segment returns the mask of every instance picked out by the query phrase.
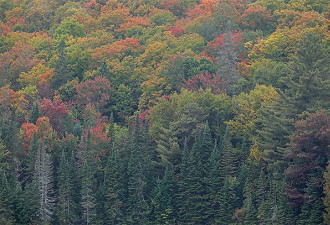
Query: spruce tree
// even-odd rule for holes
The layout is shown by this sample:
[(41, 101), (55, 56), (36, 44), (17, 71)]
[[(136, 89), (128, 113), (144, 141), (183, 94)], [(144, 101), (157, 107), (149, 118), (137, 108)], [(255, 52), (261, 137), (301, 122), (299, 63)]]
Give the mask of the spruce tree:
[(58, 45), (58, 59), (55, 65), (54, 75), (53, 76), (51, 82), (51, 86), (53, 90), (56, 90), (70, 80), (69, 70), (68, 67), (66, 59), (65, 44), (64, 40), (62, 39)]
[(209, 202), (208, 201), (209, 207), (209, 211), (208, 213), (210, 217), (210, 221), (213, 225), (216, 216), (219, 212), (220, 206), (218, 201), (217, 200), (216, 195), (217, 197), (220, 191), (220, 187), (223, 186), (223, 180), (221, 179), (220, 172), (220, 160), (221, 158), (220, 149), (217, 145), (217, 144), (216, 140), (209, 159), (208, 166), (209, 166), (206, 181), (207, 179), (208, 192), (209, 198), (208, 196)]
[[(184, 177), (182, 177), (182, 181), (180, 184), (180, 198), (181, 200), (180, 213), (182, 217), (181, 219), (183, 223), (188, 224), (201, 224), (207, 221), (209, 221), (210, 217), (208, 213), (208, 197), (207, 186), (206, 184), (207, 180), (204, 174), (202, 162), (202, 138), (200, 133), (198, 129), (197, 130), (195, 140), (189, 155), (188, 160), (184, 159), (183, 163), (185, 163), (186, 169), (182, 170)], [(183, 154), (187, 154), (186, 152)]]
[(46, 148), (44, 144), (40, 143), (36, 156), (35, 167), (34, 179), (34, 183), (37, 188), (38, 192), (38, 219), (40, 223), (48, 223), (52, 220), (54, 212), (54, 204), (55, 202), (53, 184), (53, 165), (52, 160), (50, 154), (46, 152)]
[(236, 177), (231, 177), (229, 176), (225, 178), (224, 184), (221, 189), (221, 190), (216, 197), (219, 205), (219, 209), (218, 214), (217, 214), (215, 219), (216, 223), (221, 224), (232, 224), (234, 221), (234, 211), (240, 207), (240, 201), (237, 190), (239, 183)]
[(233, 146), (231, 142), (231, 137), (229, 129), (229, 127), (227, 126), (225, 135), (224, 135), (222, 143), (221, 151), (221, 155), (220, 168), (221, 176), (223, 179), (228, 176), (236, 176), (238, 171), (238, 153), (236, 149)]
[(35, 163), (37, 151), (38, 151), (39, 143), (37, 136), (36, 131), (35, 132), (34, 130), (33, 137), (30, 149), (29, 148), (28, 158), (27, 167), (27, 171), (32, 174), (35, 168)]
[(131, 138), (130, 149), (130, 158), (129, 158), (127, 171), (128, 175), (128, 198), (126, 207), (127, 209), (127, 220), (128, 224), (135, 224), (139, 223), (144, 224), (149, 224), (148, 218), (150, 210), (147, 197), (147, 189), (148, 183), (147, 170), (150, 166), (146, 164), (149, 162), (148, 155), (146, 152), (146, 145), (141, 128), (140, 121), (137, 115), (135, 122), (135, 127), (133, 137)]
[(125, 187), (126, 183), (125, 177), (126, 179), (124, 167), (120, 159), (118, 154), (118, 150), (112, 147), (110, 155), (108, 161), (106, 169), (105, 180), (105, 203), (106, 215), (105, 222), (110, 225), (115, 224), (125, 224), (125, 219), (124, 217), (125, 213), (124, 204), (126, 201), (126, 194)]
[[(58, 169), (58, 177), (57, 175), (58, 183), (58, 193), (57, 212), (57, 216), (60, 224), (75, 224), (78, 220), (76, 212), (78, 206), (74, 194), (74, 184), (75, 186), (74, 179), (75, 173), (74, 168), (75, 168), (71, 161), (69, 161), (67, 154), (62, 147), (62, 151), (60, 159), (60, 163)], [(70, 151), (67, 152), (71, 153)]]
[(10, 186), (7, 179), (6, 174), (0, 167), (0, 224), (7, 225), (13, 225), (15, 221), (13, 215), (14, 215), (14, 211), (12, 209), (13, 204), (11, 196), (13, 194)]
[(81, 202), (83, 217), (83, 223), (88, 225), (90, 224), (94, 224), (96, 215), (95, 208), (96, 203), (94, 190), (96, 181), (94, 175), (94, 170), (92, 164), (93, 157), (91, 155), (91, 144), (90, 135), (88, 132), (88, 135), (86, 143), (86, 148), (84, 152), (84, 159), (82, 169), (82, 173), (81, 188), (80, 192), (81, 196)]
[(33, 105), (32, 111), (30, 115), (29, 120), (30, 123), (34, 123), (34, 125), (40, 116), (39, 108), (38, 103), (38, 101), (36, 101)]
[(175, 196), (177, 187), (174, 176), (174, 171), (172, 167), (167, 167), (165, 171), (164, 177), (160, 180), (160, 179), (157, 180), (155, 189), (154, 189), (151, 203), (152, 211), (152, 219), (155, 224), (174, 224), (176, 220), (177, 215), (176, 204), (176, 200)]

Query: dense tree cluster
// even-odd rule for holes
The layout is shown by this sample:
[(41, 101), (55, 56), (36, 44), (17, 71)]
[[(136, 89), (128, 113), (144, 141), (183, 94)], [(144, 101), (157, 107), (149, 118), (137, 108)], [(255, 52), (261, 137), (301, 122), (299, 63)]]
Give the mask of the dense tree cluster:
[(166, 224), (309, 225), (330, 224), (330, 191), (329, 58), (329, 3), (325, 0), (64, 0), (0, 0), (0, 224), (125, 224), (129, 225)]

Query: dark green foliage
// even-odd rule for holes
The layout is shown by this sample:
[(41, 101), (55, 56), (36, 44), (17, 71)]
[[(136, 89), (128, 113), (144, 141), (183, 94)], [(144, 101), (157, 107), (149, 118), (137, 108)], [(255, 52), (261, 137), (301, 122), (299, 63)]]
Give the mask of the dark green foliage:
[(229, 127), (227, 127), (226, 132), (222, 140), (221, 151), (220, 171), (221, 176), (223, 179), (228, 176), (236, 176), (238, 171), (238, 157), (239, 157), (237, 149), (234, 148), (231, 142), (231, 135), (229, 129)]
[(127, 220), (128, 224), (137, 224), (135, 223), (149, 224), (148, 215), (149, 217), (150, 210), (147, 197), (149, 193), (148, 192), (149, 176), (148, 170), (150, 167), (150, 159), (147, 152), (145, 135), (141, 129), (140, 119), (137, 115), (135, 122), (135, 126), (134, 133), (131, 139), (130, 148), (130, 156), (127, 169), (128, 181), (127, 187), (128, 189), (128, 197), (126, 205), (127, 213)]
[(105, 78), (109, 79), (109, 75), (110, 75), (107, 63), (106, 58), (104, 58), (102, 63), (99, 69), (95, 75), (95, 77), (100, 76), (107, 77)]
[[(58, 168), (58, 193), (57, 212), (57, 216), (60, 224), (73, 224), (77, 223), (78, 219), (77, 210), (78, 207), (77, 200), (74, 193), (75, 191), (75, 187), (76, 183), (74, 183), (76, 174), (75, 169), (74, 161), (69, 157), (68, 158), (68, 153), (72, 153), (70, 151), (64, 152), (65, 147), (63, 143), (59, 167)], [(70, 150), (72, 149), (67, 149)]]
[(124, 212), (125, 214), (125, 208), (124, 208), (126, 200), (126, 180), (125, 171), (122, 163), (119, 157), (118, 152), (116, 148), (112, 147), (110, 155), (108, 159), (105, 175), (105, 189), (104, 193), (105, 197), (104, 206), (105, 204), (106, 214), (105, 223), (110, 225), (113, 224), (123, 224), (125, 221)]
[(300, 114), (305, 111), (314, 112), (322, 107), (329, 107), (329, 80), (329, 58), (329, 50), (327, 50), (325, 45), (322, 41), (320, 35), (308, 32), (301, 39), (299, 47), (296, 52), (291, 67), (291, 74), (285, 81), (287, 88), (286, 92), (287, 100), (292, 106), (296, 114)]
[(92, 160), (91, 152), (91, 144), (90, 135), (89, 133), (87, 139), (86, 144), (86, 148), (84, 152), (84, 158), (82, 170), (81, 190), (81, 199), (82, 215), (83, 213), (82, 219), (83, 223), (88, 225), (90, 224), (94, 224), (96, 215), (95, 208), (96, 203), (95, 194), (95, 190), (96, 180), (94, 176), (94, 172), (93, 167), (94, 162), (90, 161)]
[(58, 59), (55, 65), (54, 75), (53, 76), (51, 82), (51, 86), (53, 90), (56, 90), (63, 85), (67, 83), (66, 82), (70, 80), (69, 70), (68, 67), (66, 59), (65, 44), (64, 40), (62, 39), (59, 44), (58, 47)]
[(0, 224), (6, 225), (10, 225), (15, 224), (14, 216), (14, 212), (11, 208), (13, 203), (12, 201), (12, 197), (11, 188), (8, 182), (6, 175), (6, 174), (0, 167)]
[(34, 131), (33, 136), (33, 137), (30, 149), (29, 148), (28, 156), (27, 169), (30, 173), (34, 171), (35, 167), (35, 163), (37, 151), (38, 151), (39, 143), (37, 136), (36, 131)]
[(167, 167), (165, 171), (164, 177), (160, 180), (160, 179), (157, 180), (155, 189), (154, 189), (151, 202), (152, 211), (151, 215), (153, 220), (156, 224), (174, 224), (177, 218), (176, 198), (177, 188), (177, 184), (176, 184), (174, 171), (171, 167)]
[(301, 212), (297, 221), (297, 225), (309, 224), (312, 225), (323, 224), (323, 217), (322, 215), (324, 211), (324, 205), (322, 201), (323, 195), (319, 188), (317, 183), (313, 183), (316, 181), (312, 178), (307, 185), (308, 185), (305, 190), (305, 191), (307, 198), (301, 208)]
[(225, 178), (224, 184), (221, 189), (217, 196), (217, 200), (219, 205), (219, 209), (218, 214), (217, 214), (215, 219), (216, 223), (221, 224), (230, 224), (234, 222), (234, 211), (240, 207), (240, 201), (239, 196), (237, 190), (239, 183), (236, 177), (229, 177), (231, 176)]
[(74, 125), (73, 129), (72, 134), (77, 137), (81, 137), (83, 131), (81, 125), (79, 121)]
[(29, 121), (30, 123), (34, 123), (35, 124), (37, 120), (40, 116), (39, 108), (38, 103), (38, 101), (36, 101), (33, 106), (32, 111), (30, 115)]
[(188, 157), (185, 154), (187, 154), (187, 150), (184, 150), (184, 158), (182, 163), (182, 167), (184, 166), (187, 168), (181, 168), (181, 172), (180, 176), (182, 180), (180, 183), (180, 191), (179, 193), (181, 202), (180, 207), (181, 221), (185, 224), (200, 224), (204, 222), (209, 220), (208, 209), (208, 198), (209, 196), (207, 191), (206, 176), (205, 178), (204, 166), (202, 163), (203, 152), (202, 151), (202, 138), (201, 133), (197, 130), (194, 143)]
[(268, 105), (261, 110), (260, 122), (262, 123), (262, 127), (257, 131), (259, 135), (259, 144), (262, 149), (262, 157), (270, 166), (273, 171), (277, 173), (283, 173), (286, 165), (285, 159), (284, 157), (287, 150), (287, 147), (290, 141), (290, 133), (294, 130), (293, 123), (293, 119), (287, 118), (283, 113), (287, 108), (282, 109), (285, 106), (281, 100), (271, 105)]

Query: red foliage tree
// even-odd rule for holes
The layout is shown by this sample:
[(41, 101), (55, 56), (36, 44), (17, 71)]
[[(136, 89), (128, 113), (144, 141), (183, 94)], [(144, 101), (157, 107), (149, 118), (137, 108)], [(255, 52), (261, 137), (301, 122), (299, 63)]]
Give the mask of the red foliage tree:
[(38, 132), (37, 129), (38, 129), (36, 125), (35, 124), (26, 122), (27, 123), (23, 123), (21, 127), (20, 132), (22, 140), (23, 153), (26, 155), (27, 155), (32, 142), (34, 132)]
[[(286, 188), (286, 194), (291, 201), (293, 207), (298, 208), (303, 204), (305, 197), (305, 192), (308, 182), (312, 182), (316, 185), (322, 183), (323, 175), (328, 161), (330, 141), (330, 132), (329, 119), (324, 110), (308, 116), (306, 119), (296, 121), (295, 126), (296, 130), (291, 137), (292, 143), (289, 152), (286, 157), (292, 161), (292, 162), (286, 170), (285, 175), (287, 179)], [(322, 191), (322, 186), (318, 188)]]
[(94, 104), (99, 111), (102, 112), (104, 111), (103, 108), (106, 104), (108, 100), (110, 100), (112, 89), (110, 81), (104, 77), (96, 77), (92, 80), (90, 79), (77, 85), (76, 86), (76, 90), (77, 94), (75, 98), (77, 106), (80, 108), (84, 108), (88, 103), (93, 104)]
[(54, 130), (56, 131), (60, 137), (63, 129), (63, 126), (61, 121), (64, 116), (68, 113), (67, 106), (59, 99), (55, 99), (52, 101), (49, 99), (44, 98), (40, 103), (39, 105), (39, 109), (42, 116), (45, 116), (49, 118), (49, 121)]
[(274, 19), (269, 10), (265, 7), (258, 5), (252, 5), (244, 11), (244, 12), (238, 19), (238, 23), (243, 27), (244, 27), (255, 30), (267, 30), (273, 27)]
[(198, 75), (198, 74), (187, 80), (183, 79), (183, 82), (182, 87), (188, 90), (193, 91), (197, 91), (200, 89), (206, 90), (204, 89), (210, 88), (214, 94), (220, 94), (225, 92), (225, 90), (226, 80), (225, 80), (216, 74), (211, 74), (207, 72), (206, 73)]

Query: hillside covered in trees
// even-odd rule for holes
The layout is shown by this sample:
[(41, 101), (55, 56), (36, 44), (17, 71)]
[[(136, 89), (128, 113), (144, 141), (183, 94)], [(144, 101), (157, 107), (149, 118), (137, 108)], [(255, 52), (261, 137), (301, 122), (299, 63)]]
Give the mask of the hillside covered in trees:
[(330, 224), (330, 164), (329, 88), (330, 42), (329, 30), (330, 8), (327, 0), (85, 0), (0, 0), (0, 225), (44, 224), (171, 225), (309, 225)]

